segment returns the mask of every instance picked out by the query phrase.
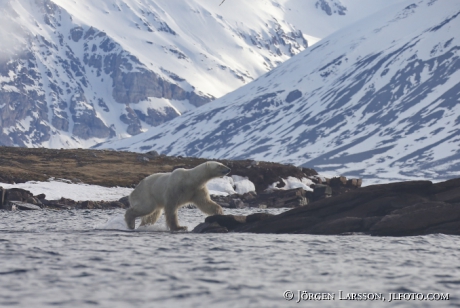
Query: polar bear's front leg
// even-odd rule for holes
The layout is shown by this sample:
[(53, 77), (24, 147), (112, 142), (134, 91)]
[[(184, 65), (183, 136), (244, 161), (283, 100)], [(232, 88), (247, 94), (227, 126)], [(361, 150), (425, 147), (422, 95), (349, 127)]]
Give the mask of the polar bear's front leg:
[(208, 215), (223, 215), (223, 211), (222, 207), (218, 204), (211, 200), (210, 200), (205, 199), (200, 202), (198, 202), (194, 204), (203, 212)]
[(215, 202), (210, 199), (209, 194), (207, 190), (203, 190), (198, 192), (195, 196), (193, 200), (193, 203), (203, 212), (208, 215), (214, 215), (218, 214), (221, 215), (223, 214), (223, 210), (221, 206)]
[(179, 207), (166, 205), (165, 210), (165, 217), (167, 224), (171, 231), (186, 231), (188, 227), (184, 226), (179, 226), (177, 211)]

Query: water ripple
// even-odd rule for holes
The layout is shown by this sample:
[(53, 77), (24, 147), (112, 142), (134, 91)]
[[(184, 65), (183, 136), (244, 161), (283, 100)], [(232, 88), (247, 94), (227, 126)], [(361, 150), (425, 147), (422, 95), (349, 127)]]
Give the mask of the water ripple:
[[(197, 234), (168, 232), (163, 218), (156, 225), (133, 231), (127, 230), (123, 220), (123, 210), (80, 211), (0, 212), (0, 290), (0, 306), (33, 307), (180, 307), (297, 307), (308, 302), (298, 303), (285, 301), (282, 297), (284, 290), (316, 292), (373, 292), (387, 294), (391, 292), (415, 292), (419, 293), (442, 292), (451, 294), (450, 300), (442, 302), (399, 301), (398, 305), (417, 307), (460, 305), (459, 291), (460, 276), (458, 236), (434, 235), (399, 238), (385, 237), (372, 237), (364, 235), (333, 236), (261, 234)], [(196, 210), (184, 209), (179, 214), (181, 223), (190, 229), (203, 220), (205, 216)], [(349, 301), (316, 302), (321, 307), (349, 307)], [(241, 214), (249, 214), (242, 210), (237, 211)], [(385, 307), (393, 306), (386, 302)]]

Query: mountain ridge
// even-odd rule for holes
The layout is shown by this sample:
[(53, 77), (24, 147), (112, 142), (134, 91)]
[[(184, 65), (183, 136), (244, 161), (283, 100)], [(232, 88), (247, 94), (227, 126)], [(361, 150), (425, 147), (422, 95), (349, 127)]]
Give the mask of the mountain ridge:
[(321, 172), (337, 172), (344, 175), (372, 178), (377, 181), (402, 180), (422, 177), (438, 180), (454, 177), (460, 170), (460, 157), (458, 146), (460, 132), (459, 119), (460, 76), (459, 39), (454, 29), (459, 26), (460, 6), (452, 2), (432, 1), (407, 1), (390, 7), (335, 33), (251, 83), (195, 111), (147, 133), (127, 140), (104, 144), (103, 146), (134, 151), (157, 150), (166, 154), (204, 157), (267, 160), (288, 163), (313, 168)]
[[(88, 147), (112, 137), (124, 138), (138, 134), (209, 102), (249, 82), (303, 50), (325, 35), (360, 17), (387, 5), (387, 1), (379, 0), (370, 5), (367, 1), (329, 0), (302, 1), (292, 0), (280, 0), (265, 2), (251, 2), (235, 0), (224, 5), (202, 0), (167, 1), (127, 0), (80, 1), (48, 0), (6, 0), (0, 6), (0, 39), (4, 42), (0, 48), (0, 144), (14, 146), (63, 148)], [(338, 7), (343, 7), (341, 16), (336, 12)]]

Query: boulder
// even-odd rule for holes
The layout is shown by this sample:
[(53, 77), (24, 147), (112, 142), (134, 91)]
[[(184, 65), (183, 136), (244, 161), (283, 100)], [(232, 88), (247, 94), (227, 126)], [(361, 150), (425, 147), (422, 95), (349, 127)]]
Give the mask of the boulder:
[(240, 209), (245, 208), (247, 207), (247, 203), (246, 205), (241, 199), (237, 198), (232, 198), (229, 203), (229, 207), (232, 208)]
[(205, 222), (198, 225), (190, 232), (195, 233), (228, 233), (228, 229), (219, 225), (219, 224), (215, 222), (213, 223), (209, 223)]
[[(10, 210), (15, 209), (22, 209), (27, 207), (26, 205), (22, 206), (21, 203), (33, 205), (34, 208), (38, 207), (39, 210), (41, 205), (42, 207), (42, 202), (38, 198), (34, 197), (31, 192), (23, 189), (17, 188), (5, 189), (0, 186), (0, 209)], [(20, 202), (17, 205), (16, 202)], [(33, 207), (29, 207), (30, 209)]]
[(332, 196), (332, 189), (330, 186), (321, 184), (316, 184), (314, 188), (314, 191), (312, 197), (313, 200), (319, 200), (324, 198), (328, 198)]
[(15, 210), (41, 210), (41, 208), (39, 206), (32, 204), (24, 202), (18, 201), (8, 201), (5, 207), (6, 207), (6, 209), (14, 211)]
[(275, 215), (267, 213), (255, 213), (250, 215), (249, 214), (246, 218), (246, 221), (247, 223), (251, 223), (267, 219), (272, 217), (275, 216)]
[(246, 223), (246, 216), (228, 215), (212, 215), (214, 216), (210, 216), (206, 217), (205, 222), (208, 223), (213, 224), (211, 223), (216, 223), (222, 227), (226, 227), (229, 231), (234, 229), (237, 227), (242, 225)]
[(130, 205), (129, 200), (129, 196), (126, 196), (121, 198), (117, 201), (123, 204), (125, 206), (122, 208), (129, 208)]
[(371, 233), (374, 235), (395, 235), (399, 236), (404, 235), (414, 235), (425, 234), (425, 230), (436, 227), (437, 225), (452, 222), (460, 221), (460, 204), (448, 204), (441, 202), (427, 202), (410, 206), (401, 210), (385, 216), (370, 229)]

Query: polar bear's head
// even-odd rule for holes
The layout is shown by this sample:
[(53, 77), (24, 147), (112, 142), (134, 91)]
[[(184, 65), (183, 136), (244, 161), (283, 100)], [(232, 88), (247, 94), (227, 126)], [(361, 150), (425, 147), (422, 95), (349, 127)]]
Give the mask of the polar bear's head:
[(205, 163), (206, 165), (206, 169), (208, 169), (210, 173), (213, 177), (221, 177), (228, 174), (231, 170), (230, 168), (220, 163), (212, 161), (210, 161)]

